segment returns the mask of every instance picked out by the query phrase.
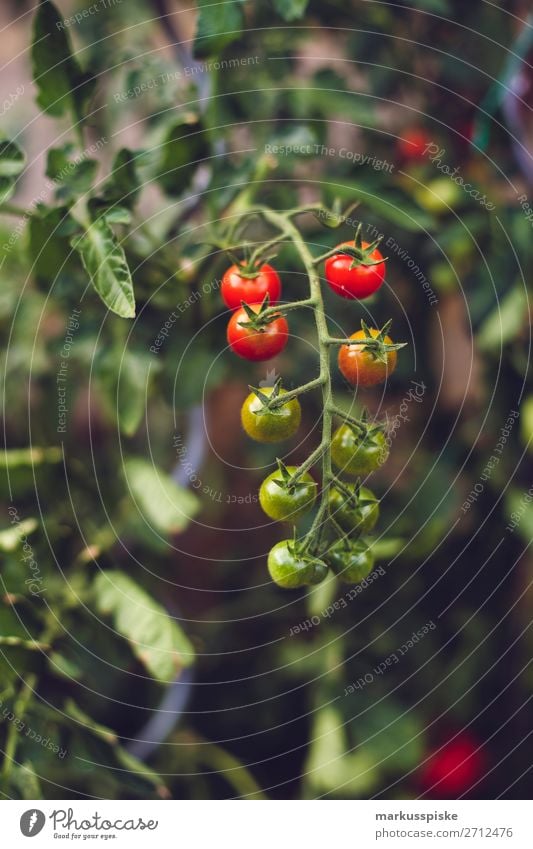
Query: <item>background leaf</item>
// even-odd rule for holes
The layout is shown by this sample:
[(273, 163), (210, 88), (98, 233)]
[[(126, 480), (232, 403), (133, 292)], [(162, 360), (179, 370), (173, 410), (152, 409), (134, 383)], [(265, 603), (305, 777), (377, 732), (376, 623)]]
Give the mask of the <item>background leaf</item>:
[(83, 72), (71, 52), (69, 37), (61, 16), (51, 0), (41, 0), (34, 19), (32, 50), (33, 76), (38, 90), (37, 102), (44, 111), (55, 117), (63, 116), (68, 109), (78, 121), (82, 118), (84, 105), (93, 92), (96, 82), (90, 75)]
[(309, 0), (274, 0), (274, 6), (276, 10), (285, 21), (292, 21), (303, 17), (307, 8)]
[(218, 55), (230, 44), (240, 37), (243, 24), (243, 12), (240, 0), (219, 0), (215, 2), (211, 0), (198, 0), (198, 15), (197, 26), (194, 44), (194, 55), (199, 58), (204, 58)]
[(115, 628), (129, 643), (133, 652), (155, 679), (166, 683), (173, 681), (182, 668), (191, 664), (194, 659), (194, 651), (187, 637), (174, 619), (156, 602), (128, 576), (119, 571), (108, 571), (99, 573), (94, 582), (94, 592), (97, 610), (101, 614), (111, 617)]
[(99, 218), (87, 229), (83, 235), (74, 239), (72, 245), (78, 252), (96, 290), (109, 309), (121, 317), (130, 318), (135, 317), (135, 304), (132, 279), (123, 249), (118, 243), (110, 226), (104, 218)]
[(184, 530), (192, 516), (197, 512), (199, 505), (195, 496), (174, 482), (171, 477), (146, 460), (139, 458), (126, 460), (125, 467), (125, 473), (128, 486), (137, 504), (137, 509), (141, 511), (147, 522), (164, 534), (178, 533)]

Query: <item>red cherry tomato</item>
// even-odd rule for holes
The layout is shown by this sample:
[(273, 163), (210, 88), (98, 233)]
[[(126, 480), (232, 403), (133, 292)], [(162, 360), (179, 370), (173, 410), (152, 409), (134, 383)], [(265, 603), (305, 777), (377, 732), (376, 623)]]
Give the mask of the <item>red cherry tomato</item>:
[[(228, 324), (227, 331), (228, 344), (237, 355), (245, 359), (253, 361), (264, 361), (270, 359), (280, 353), (287, 343), (289, 330), (286, 319), (281, 315), (259, 329), (255, 329), (250, 325), (245, 309), (241, 308), (234, 312)], [(249, 307), (255, 312), (259, 314), (262, 304), (254, 304)]]
[(268, 293), (271, 306), (279, 301), (281, 293), (281, 282), (279, 276), (273, 267), (264, 263), (258, 270), (257, 277), (247, 277), (239, 267), (234, 264), (223, 275), (221, 286), (221, 295), (227, 307), (233, 310), (240, 308), (242, 302), (253, 304), (262, 302)]
[[(351, 267), (353, 263), (353, 257), (347, 254), (335, 254), (327, 259), (325, 263), (325, 275), (330, 288), (337, 294), (344, 298), (360, 300), (370, 296), (380, 288), (385, 278), (385, 264), (381, 252), (376, 248), (367, 258), (373, 262), (379, 262), (378, 266), (361, 264)], [(355, 247), (354, 240), (341, 243), (338, 247), (348, 246)], [(370, 243), (362, 242), (363, 249), (367, 249)]]
[(397, 141), (397, 146), (398, 152), (402, 159), (407, 162), (422, 162), (425, 158), (427, 148), (434, 142), (425, 130), (418, 128), (408, 128)]
[(421, 771), (420, 780), (422, 786), (427, 793), (437, 798), (442, 796), (456, 798), (470, 789), (484, 775), (485, 761), (485, 756), (474, 739), (469, 734), (462, 734), (455, 739), (446, 743), (431, 754)]

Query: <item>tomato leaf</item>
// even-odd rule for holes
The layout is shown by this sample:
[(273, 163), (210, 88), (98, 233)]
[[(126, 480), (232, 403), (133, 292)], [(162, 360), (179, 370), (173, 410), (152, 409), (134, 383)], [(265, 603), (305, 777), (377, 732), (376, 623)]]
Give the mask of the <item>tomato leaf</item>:
[(124, 469), (127, 482), (130, 492), (146, 522), (162, 533), (166, 534), (179, 533), (186, 528), (192, 516), (196, 514), (199, 504), (196, 497), (178, 484), (166, 473), (146, 460), (139, 458), (131, 458), (125, 462)]
[(79, 225), (70, 214), (67, 206), (50, 208), (42, 207), (37, 209), (30, 219), (29, 226), (29, 250), (32, 261), (32, 271), (36, 278), (45, 282), (54, 282), (61, 274), (69, 275), (70, 280), (78, 265), (76, 258), (72, 252), (69, 238), (79, 229)]
[(114, 159), (110, 176), (106, 182), (103, 189), (103, 197), (108, 203), (119, 204), (124, 207), (131, 208), (136, 202), (140, 189), (140, 181), (137, 173), (136, 166), (137, 156), (133, 152), (126, 148), (122, 148), (116, 155)]
[(96, 360), (95, 368), (97, 377), (104, 393), (104, 400), (110, 416), (118, 423), (121, 433), (131, 437), (137, 430), (144, 414), (148, 398), (150, 377), (157, 371), (159, 365), (143, 352), (128, 349), (122, 350), (113, 348)]
[(135, 304), (132, 279), (125, 255), (114, 234), (108, 222), (102, 217), (96, 220), (82, 235), (74, 238), (71, 243), (80, 255), (85, 269), (89, 275), (96, 290), (108, 308), (113, 312), (122, 317), (131, 318), (135, 316)]
[(168, 195), (173, 196), (179, 195), (189, 186), (194, 173), (194, 166), (209, 156), (210, 152), (205, 133), (196, 115), (188, 115), (171, 126), (161, 144), (161, 156), (155, 176), (163, 189)]
[(5, 139), (0, 141), (0, 203), (7, 201), (13, 193), (16, 185), (16, 179), (22, 171), (24, 167), (26, 159), (24, 151), (14, 142)]
[(24, 167), (26, 158), (24, 152), (15, 142), (5, 139), (0, 141), (0, 177), (15, 178), (21, 173)]
[(0, 550), (6, 552), (15, 550), (21, 543), (23, 538), (34, 531), (38, 525), (37, 519), (29, 518), (16, 523), (11, 527), (0, 530)]
[(194, 55), (199, 58), (204, 58), (219, 55), (227, 46), (240, 37), (242, 30), (244, 18), (242, 7), (240, 0), (198, 0), (198, 13), (197, 26), (194, 44)]
[(85, 103), (94, 91), (95, 80), (90, 74), (83, 72), (71, 52), (70, 41), (63, 19), (51, 0), (41, 0), (34, 19), (32, 51), (33, 78), (38, 90), (37, 102), (42, 110), (55, 117), (61, 117), (69, 110), (77, 121), (82, 120)]
[(528, 307), (527, 294), (521, 284), (517, 283), (500, 301), (495, 308), (484, 321), (478, 332), (477, 339), (477, 345), (481, 351), (501, 353), (501, 347), (515, 338), (527, 321)]
[(194, 649), (175, 619), (128, 576), (118, 571), (99, 572), (94, 582), (93, 588), (97, 611), (102, 615), (110, 616), (117, 632), (127, 640), (133, 653), (156, 680), (166, 683), (173, 682), (183, 667), (191, 665), (194, 659)]
[(306, 11), (309, 1), (310, 0), (274, 0), (274, 6), (279, 15), (286, 21), (292, 21), (303, 17)]

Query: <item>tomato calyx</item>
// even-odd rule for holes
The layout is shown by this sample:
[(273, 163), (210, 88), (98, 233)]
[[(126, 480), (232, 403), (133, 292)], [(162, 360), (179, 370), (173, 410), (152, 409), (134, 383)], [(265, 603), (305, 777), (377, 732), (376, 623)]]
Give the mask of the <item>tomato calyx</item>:
[(266, 294), (257, 312), (251, 308), (255, 305), (250, 305), (241, 300), (241, 305), (247, 316), (247, 320), (237, 322), (238, 326), (259, 332), (263, 332), (268, 325), (273, 322), (282, 317), (282, 313), (276, 310), (270, 312), (270, 296)]
[(372, 255), (379, 246), (383, 237), (380, 236), (372, 242), (363, 246), (362, 233), (362, 225), (360, 222), (354, 234), (354, 246), (348, 245), (340, 245), (337, 251), (338, 254), (345, 254), (353, 258), (350, 266), (350, 270), (360, 266), (371, 267), (381, 265), (386, 262), (388, 258), (382, 257), (379, 259), (373, 259)]
[(324, 207), (313, 211), (315, 218), (324, 226), (330, 229), (337, 229), (345, 223), (353, 211), (360, 205), (359, 201), (352, 202), (343, 212), (342, 209), (340, 198), (335, 198), (331, 210)]
[(317, 555), (310, 551), (305, 538), (299, 541), (296, 537), (296, 528), (292, 540), (287, 541), (286, 545), (289, 552), (294, 558), (309, 566), (311, 572), (308, 576), (307, 583), (312, 584), (321, 583), (324, 577), (324, 569), (327, 568), (326, 565)]
[(253, 411), (255, 415), (259, 416), (267, 414), (276, 415), (282, 415), (282, 409), (285, 404), (274, 404), (273, 402), (282, 397), (282, 379), (280, 376), (275, 383), (270, 394), (267, 394), (259, 388), (249, 385), (249, 389), (258, 399), (261, 403), (261, 407), (257, 410)]
[[(294, 473), (292, 474), (280, 458), (277, 458), (278, 469), (281, 477), (273, 479), (273, 482), (277, 484), (280, 488), (285, 490), (291, 494), (295, 492), (299, 489), (307, 489), (311, 484), (309, 480), (299, 480), (300, 476), (298, 476)], [(311, 485), (317, 486), (316, 481)]]
[(269, 250), (268, 243), (256, 249), (252, 252), (245, 250), (246, 256), (243, 258), (239, 258), (233, 253), (231, 249), (226, 249), (226, 254), (235, 266), (240, 276), (247, 279), (256, 279), (261, 273), (262, 267), (277, 256), (276, 250)]
[(377, 335), (373, 335), (371, 330), (363, 319), (361, 322), (361, 327), (364, 334), (364, 338), (351, 343), (361, 351), (368, 352), (374, 360), (387, 365), (388, 359), (388, 354), (393, 351), (397, 351), (406, 346), (407, 343), (388, 343), (385, 341), (393, 319), (389, 319), (377, 333)]
[(382, 434), (386, 432), (386, 424), (381, 422), (375, 421), (369, 424), (368, 417), (368, 411), (363, 408), (360, 420), (345, 420), (344, 424), (354, 433), (361, 445), (374, 445), (378, 443), (376, 439), (377, 434)]
[(367, 506), (372, 504), (379, 503), (380, 500), (373, 495), (370, 497), (361, 493), (362, 485), (361, 479), (359, 476), (354, 483), (349, 487), (344, 484), (344, 482), (335, 477), (332, 483), (332, 488), (338, 491), (346, 500), (347, 506), (354, 508)]

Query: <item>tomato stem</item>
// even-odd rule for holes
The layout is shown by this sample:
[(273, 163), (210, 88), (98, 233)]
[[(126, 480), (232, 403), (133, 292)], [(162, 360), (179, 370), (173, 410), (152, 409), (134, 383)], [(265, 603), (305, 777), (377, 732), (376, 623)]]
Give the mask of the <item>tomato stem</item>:
[(269, 410), (276, 409), (284, 405), (289, 401), (307, 392), (317, 388), (323, 385), (325, 381), (325, 376), (320, 376), (307, 383), (288, 391), (284, 394), (273, 400), (268, 405)]
[(320, 444), (298, 468), (291, 476), (287, 483), (290, 486), (299, 481), (300, 478), (321, 458), (327, 447), (323, 440)]
[(264, 310), (263, 315), (268, 318), (272, 314), (281, 314), (283, 315), (288, 312), (293, 310), (308, 307), (312, 307), (316, 305), (316, 300), (311, 298), (289, 302), (285, 304), (277, 304)]

